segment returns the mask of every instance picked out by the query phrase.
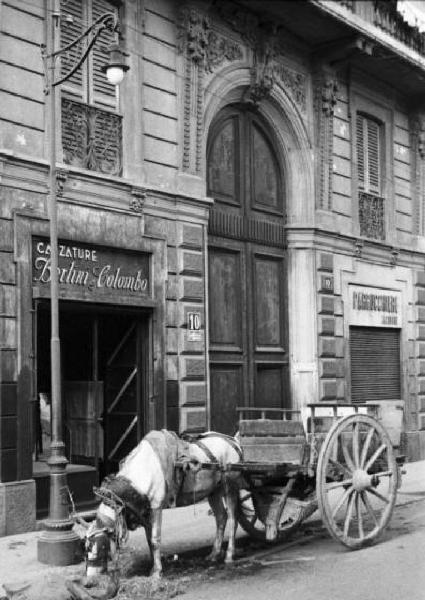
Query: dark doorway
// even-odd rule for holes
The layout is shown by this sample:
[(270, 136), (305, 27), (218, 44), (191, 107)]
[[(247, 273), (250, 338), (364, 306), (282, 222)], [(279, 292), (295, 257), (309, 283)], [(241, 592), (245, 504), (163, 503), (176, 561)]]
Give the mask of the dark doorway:
[[(64, 425), (63, 436), (68, 461), (72, 465), (84, 465), (96, 468), (100, 479), (107, 474), (118, 470), (120, 461), (126, 456), (148, 430), (149, 425), (146, 421), (147, 375), (149, 360), (149, 314), (138, 311), (62, 302), (60, 306), (61, 370)], [(50, 408), (50, 317), (49, 303), (39, 303), (36, 312), (36, 350), (37, 366), (36, 370), (38, 409), (35, 427), (35, 454), (38, 461), (46, 460), (49, 448)]]

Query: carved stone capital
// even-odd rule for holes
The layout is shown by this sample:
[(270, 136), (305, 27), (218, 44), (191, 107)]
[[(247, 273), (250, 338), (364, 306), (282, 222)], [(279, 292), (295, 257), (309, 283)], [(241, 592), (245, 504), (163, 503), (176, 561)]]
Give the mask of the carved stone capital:
[(185, 6), (180, 10), (178, 25), (178, 48), (181, 53), (187, 52), (187, 56), (196, 63), (203, 63), (205, 59), (209, 42), (210, 26), (208, 18), (198, 12), (193, 8)]
[(147, 193), (145, 188), (133, 187), (131, 190), (131, 197), (129, 205), (131, 210), (138, 213), (142, 213), (144, 208)]

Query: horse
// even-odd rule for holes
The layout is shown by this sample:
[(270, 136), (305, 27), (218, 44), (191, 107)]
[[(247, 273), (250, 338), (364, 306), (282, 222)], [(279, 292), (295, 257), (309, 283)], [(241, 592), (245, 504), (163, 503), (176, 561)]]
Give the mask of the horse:
[(122, 462), (117, 475), (107, 476), (96, 491), (101, 500), (95, 519), (88, 528), (86, 535), (86, 559), (88, 576), (107, 571), (107, 560), (114, 552), (113, 548), (122, 543), (128, 530), (133, 530), (140, 526), (144, 527), (153, 565), (150, 575), (158, 579), (162, 572), (161, 553), (160, 555), (162, 512), (164, 508), (187, 505), (207, 498), (216, 520), (216, 533), (212, 549), (207, 558), (211, 561), (217, 561), (221, 555), (225, 528), (228, 519), (230, 528), (228, 545), (225, 556), (225, 563), (231, 563), (234, 557), (237, 520), (238, 491), (243, 484), (241, 475), (235, 470), (227, 469), (227, 465), (242, 462), (242, 454), (240, 446), (234, 438), (215, 432), (207, 432), (192, 441), (185, 441), (171, 431), (150, 431)]

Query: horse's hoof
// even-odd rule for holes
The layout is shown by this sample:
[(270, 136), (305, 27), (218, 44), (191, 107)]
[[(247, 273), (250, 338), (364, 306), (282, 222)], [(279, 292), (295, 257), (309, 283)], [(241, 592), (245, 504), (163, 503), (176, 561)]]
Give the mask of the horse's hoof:
[(216, 553), (211, 553), (206, 557), (206, 561), (212, 563), (216, 563), (219, 561), (220, 555)]
[(150, 578), (154, 581), (159, 581), (162, 577), (162, 571), (154, 570), (153, 569), (150, 573)]
[(234, 563), (233, 556), (230, 557), (226, 556), (224, 562), (227, 565), (232, 565)]

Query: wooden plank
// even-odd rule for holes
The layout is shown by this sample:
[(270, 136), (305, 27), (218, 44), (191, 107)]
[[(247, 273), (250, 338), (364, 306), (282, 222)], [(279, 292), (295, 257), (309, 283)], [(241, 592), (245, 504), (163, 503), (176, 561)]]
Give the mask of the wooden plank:
[(264, 445), (293, 444), (304, 444), (306, 439), (304, 435), (289, 435), (287, 436), (240, 436), (240, 443), (243, 448), (247, 446), (260, 445)]
[(276, 462), (290, 462), (296, 464), (302, 464), (304, 454), (305, 444), (266, 444), (262, 445), (250, 446), (244, 448), (244, 461), (254, 461), (275, 463)]
[(294, 435), (303, 435), (304, 433), (303, 427), (301, 421), (290, 421), (266, 419), (257, 419), (255, 420), (240, 420), (239, 425), (239, 431), (241, 436), (271, 436)]

